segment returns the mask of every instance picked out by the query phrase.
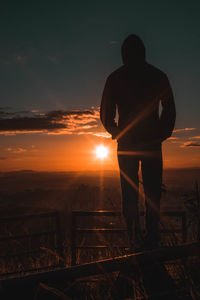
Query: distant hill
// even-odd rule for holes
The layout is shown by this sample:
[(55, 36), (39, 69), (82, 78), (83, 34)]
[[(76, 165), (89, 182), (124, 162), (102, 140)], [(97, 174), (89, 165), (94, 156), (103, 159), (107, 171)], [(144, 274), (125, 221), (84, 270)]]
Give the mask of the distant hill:
[[(39, 172), (31, 170), (18, 170), (20, 171), (6, 172), (0, 172), (0, 191), (8, 190), (13, 192), (28, 189), (66, 189), (72, 186), (74, 187), (83, 184), (90, 186), (98, 186), (103, 183), (104, 186), (114, 187), (119, 186), (119, 171), (107, 171), (99, 172), (101, 171), (69, 172)], [(163, 182), (168, 186), (179, 186), (188, 187), (192, 188), (195, 180), (200, 181), (200, 168), (185, 168), (183, 169), (165, 169), (163, 173)]]

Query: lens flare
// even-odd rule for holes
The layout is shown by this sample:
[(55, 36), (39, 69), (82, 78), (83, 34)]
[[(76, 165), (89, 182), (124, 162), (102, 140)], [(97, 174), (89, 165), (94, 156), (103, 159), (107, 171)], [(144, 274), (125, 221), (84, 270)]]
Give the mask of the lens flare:
[(103, 145), (100, 145), (96, 147), (95, 151), (96, 157), (100, 159), (104, 159), (108, 157), (108, 152), (109, 154), (108, 148)]

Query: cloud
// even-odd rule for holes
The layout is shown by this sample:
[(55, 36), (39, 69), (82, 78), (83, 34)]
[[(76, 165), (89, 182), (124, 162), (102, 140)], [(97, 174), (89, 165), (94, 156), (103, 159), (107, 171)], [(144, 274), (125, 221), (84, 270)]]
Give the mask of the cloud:
[(13, 148), (9, 147), (8, 149), (7, 147), (7, 151), (9, 151), (11, 153), (18, 153), (16, 154), (27, 152), (27, 149), (22, 147)]
[(0, 110), (8, 110), (12, 108), (9, 107), (0, 107)]
[(180, 147), (200, 147), (200, 142), (186, 142)]
[(59, 110), (51, 111), (44, 113), (37, 110), (27, 111), (14, 112), (0, 111), (0, 134), (9, 135), (37, 133), (50, 134), (80, 134), (80, 132), (87, 134), (90, 131), (94, 132), (93, 134), (97, 133), (100, 129), (99, 108), (94, 108), (94, 107), (89, 110)]
[(18, 155), (14, 157), (16, 157), (21, 154), (25, 154), (25, 153), (33, 155), (31, 154), (38, 152), (38, 150), (35, 145), (30, 145), (32, 146), (25, 147), (21, 145), (19, 146), (12, 147), (10, 146), (6, 148), (4, 148), (4, 152), (7, 153), (5, 154), (10, 156), (8, 157), (13, 157), (13, 154), (17, 154)]
[(177, 132), (192, 131), (197, 129), (196, 128), (182, 128), (178, 129), (174, 129), (173, 131), (174, 133)]
[(107, 132), (98, 132), (93, 134), (96, 135), (94, 136), (105, 138), (111, 138), (112, 136)]
[[(32, 111), (22, 111), (14, 112), (0, 111), (0, 120), (3, 119), (11, 119), (15, 117), (18, 118), (22, 118), (23, 116), (27, 116), (25, 117), (29, 116), (29, 117), (33, 116), (33, 115)], [(1, 108), (0, 110), (2, 110)]]
[(175, 143), (173, 144), (177, 143), (180, 143), (181, 142), (180, 137), (176, 137), (172, 136), (168, 138), (168, 141), (171, 143)]
[(200, 139), (200, 136), (193, 136), (195, 137), (190, 137), (190, 139)]

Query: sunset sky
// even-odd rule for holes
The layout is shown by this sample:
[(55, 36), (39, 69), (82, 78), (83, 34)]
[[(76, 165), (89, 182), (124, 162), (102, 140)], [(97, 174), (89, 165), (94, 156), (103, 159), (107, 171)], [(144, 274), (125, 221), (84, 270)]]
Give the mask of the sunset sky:
[[(200, 6), (200, 1), (104, 1), (89, 1), (12, 1), (1, 6), (0, 31), (1, 40), (0, 49), (0, 75), (1, 79), (0, 96), (0, 171), (6, 171), (26, 169), (56, 171), (80, 170), (117, 169), (116, 144), (105, 131), (99, 122), (99, 107), (103, 88), (107, 76), (122, 64), (120, 53), (121, 45), (126, 36), (132, 33), (139, 35), (146, 45), (147, 61), (167, 73), (173, 89), (177, 111), (176, 128), (171, 138), (163, 144), (164, 162), (164, 167), (200, 167), (200, 86), (199, 82), (200, 74), (200, 20), (199, 16)], [(95, 147), (103, 144), (109, 148), (108, 157), (102, 160), (95, 156)]]

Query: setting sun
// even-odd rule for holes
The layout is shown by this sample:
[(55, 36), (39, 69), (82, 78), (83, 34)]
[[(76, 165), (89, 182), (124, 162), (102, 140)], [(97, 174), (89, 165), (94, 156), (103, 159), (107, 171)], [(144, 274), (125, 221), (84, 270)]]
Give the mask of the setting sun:
[(108, 148), (102, 145), (98, 145), (100, 146), (97, 146), (95, 150), (96, 156), (97, 158), (102, 159), (107, 158), (108, 156), (108, 152), (109, 154)]

